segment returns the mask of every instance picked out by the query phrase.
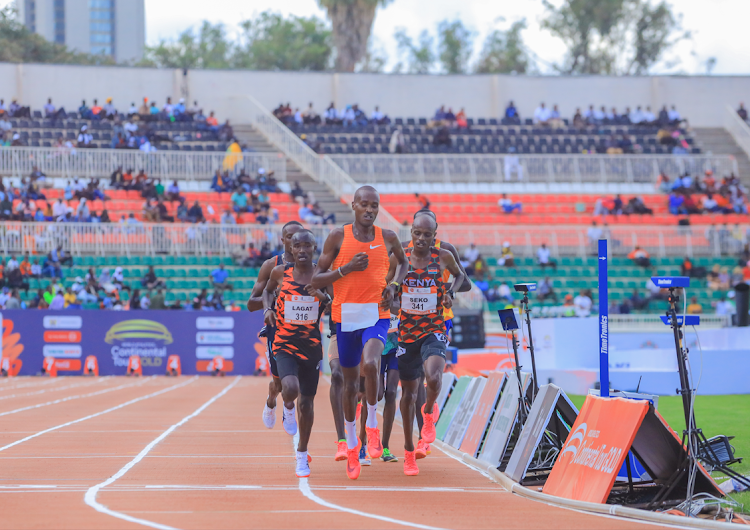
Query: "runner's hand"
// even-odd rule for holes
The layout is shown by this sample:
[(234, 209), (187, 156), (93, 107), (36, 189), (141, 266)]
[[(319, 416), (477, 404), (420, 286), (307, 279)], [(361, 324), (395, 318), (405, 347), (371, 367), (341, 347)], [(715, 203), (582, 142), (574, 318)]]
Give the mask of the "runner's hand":
[(389, 285), (383, 290), (382, 297), (380, 305), (382, 308), (390, 310), (392, 304), (394, 300), (397, 289), (395, 285)]
[(314, 288), (311, 284), (305, 285), (305, 289), (309, 296), (316, 297), (321, 299), (325, 298), (319, 290)]
[(264, 317), (264, 321), (268, 326), (275, 327), (276, 325), (276, 316), (274, 311), (273, 310), (269, 310), (265, 313)]
[(369, 258), (367, 253), (357, 253), (352, 259), (346, 266), (348, 270), (345, 272), (350, 273), (348, 272), (362, 271), (366, 270), (369, 264)]
[(449, 294), (445, 293), (443, 297), (443, 304), (444, 308), (449, 309), (451, 308), (453, 304), (453, 300)]

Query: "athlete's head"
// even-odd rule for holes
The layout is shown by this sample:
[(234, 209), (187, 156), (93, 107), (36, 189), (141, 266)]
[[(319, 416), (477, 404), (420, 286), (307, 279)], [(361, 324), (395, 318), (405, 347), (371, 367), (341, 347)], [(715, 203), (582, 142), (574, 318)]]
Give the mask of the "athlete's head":
[(419, 215), (414, 219), (411, 231), (413, 245), (415, 249), (424, 250), (433, 245), (437, 228), (437, 223), (433, 217), (429, 215)]
[(430, 210), (423, 209), (418, 211), (414, 214), (414, 220), (421, 216), (426, 216), (431, 218), (434, 219), (435, 223), (435, 233), (436, 235), (438, 225), (437, 221), (436, 214)]
[(368, 227), (373, 225), (378, 214), (379, 209), (380, 199), (378, 192), (372, 186), (361, 186), (355, 193), (352, 204), (352, 208), (354, 212), (356, 222), (361, 225)]
[(292, 249), (291, 245), (294, 234), (304, 229), (301, 223), (297, 221), (290, 221), (283, 226), (282, 231), (282, 235), (281, 240), (284, 246), (286, 253), (291, 253)]
[(312, 262), (317, 246), (315, 238), (312, 232), (308, 229), (300, 228), (291, 238), (291, 251), (295, 261), (295, 264)]

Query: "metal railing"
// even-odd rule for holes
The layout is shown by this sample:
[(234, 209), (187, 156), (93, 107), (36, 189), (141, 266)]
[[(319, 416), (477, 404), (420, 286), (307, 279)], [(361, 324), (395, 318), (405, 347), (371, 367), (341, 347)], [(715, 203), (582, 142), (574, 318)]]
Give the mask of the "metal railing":
[(726, 129), (732, 136), (740, 148), (750, 157), (750, 125), (739, 117), (735, 109), (728, 105), (726, 106), (724, 124)]
[[(2, 222), (0, 226), (0, 252), (5, 254), (46, 253), (59, 244), (74, 254), (115, 255), (148, 254), (195, 255), (229, 255), (241, 251), (240, 245), (252, 243), (258, 248), (267, 243), (274, 249), (281, 236), (281, 225), (160, 224), (38, 223)], [(451, 243), (462, 251), (474, 242), (485, 256), (497, 256), (506, 240), (510, 245), (516, 257), (534, 257), (541, 243), (546, 243), (555, 257), (596, 255), (595, 243), (599, 236), (607, 237), (612, 256), (626, 256), (637, 244), (656, 257), (675, 256), (707, 256), (738, 255), (748, 241), (749, 224), (728, 230), (707, 227), (613, 226), (591, 235), (587, 226), (507, 226), (498, 228), (484, 225), (440, 225), (439, 237)], [(309, 226), (316, 237), (319, 249), (335, 225)], [(410, 240), (410, 227), (401, 227), (398, 232), (401, 241)]]
[(21, 177), (28, 176), (35, 166), (50, 177), (71, 178), (75, 176), (86, 178), (97, 177), (108, 177), (121, 165), (123, 169), (144, 170), (151, 177), (167, 180), (171, 179), (190, 180), (210, 180), (217, 169), (229, 169), (238, 173), (242, 168), (250, 175), (255, 175), (260, 167), (269, 171), (273, 170), (278, 181), (286, 181), (286, 158), (280, 153), (242, 153), (238, 154), (216, 153), (195, 153), (160, 151), (147, 153), (137, 150), (45, 148), (11, 147), (13, 148), (0, 148), (0, 175), (4, 176)]
[(499, 183), (503, 182), (560, 183), (655, 183), (658, 175), (662, 171), (673, 177), (684, 173), (701, 174), (710, 168), (718, 175), (737, 173), (737, 162), (734, 157), (723, 155), (710, 156), (702, 155), (480, 155), (440, 155), (404, 154), (400, 155), (335, 155), (331, 158), (357, 182), (377, 183)]
[[(320, 155), (314, 151), (254, 98), (249, 96), (236, 97), (237, 103), (236, 107), (243, 121), (247, 118), (253, 126), (275, 146), (294, 162), (303, 171), (320, 183), (326, 184), (336, 196), (347, 202), (351, 201), (356, 190), (360, 185), (326, 155)], [(396, 231), (400, 225), (396, 219), (381, 207), (378, 217), (378, 225)]]

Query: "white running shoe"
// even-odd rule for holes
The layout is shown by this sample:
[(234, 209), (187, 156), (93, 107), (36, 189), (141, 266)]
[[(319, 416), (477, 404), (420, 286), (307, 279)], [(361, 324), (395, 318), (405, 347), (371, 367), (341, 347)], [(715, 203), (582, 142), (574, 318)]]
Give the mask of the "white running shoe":
[(296, 455), (296, 476), (299, 478), (304, 478), (309, 477), (311, 473), (309, 465), (307, 452), (303, 453), (297, 452)]
[(294, 436), (298, 431), (296, 416), (296, 407), (292, 408), (291, 410), (282, 405), (282, 421), (285, 432), (291, 436)]
[(273, 429), (275, 425), (276, 421), (276, 408), (269, 408), (266, 402), (264, 406), (263, 414), (262, 416), (264, 425), (269, 429)]

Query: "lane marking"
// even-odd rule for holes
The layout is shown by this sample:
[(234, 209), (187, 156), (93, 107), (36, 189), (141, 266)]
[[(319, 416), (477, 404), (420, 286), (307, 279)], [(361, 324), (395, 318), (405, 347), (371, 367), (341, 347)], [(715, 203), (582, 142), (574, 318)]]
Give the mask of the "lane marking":
[(103, 394), (125, 388), (136, 386), (140, 386), (152, 379), (150, 378), (134, 383), (126, 384), (115, 387), (105, 389), (87, 394), (83, 394), (66, 397), (44, 403), (28, 406), (0, 413), (0, 417), (47, 406), (82, 398), (90, 397)]
[(122, 468), (114, 475), (105, 481), (88, 489), (84, 497), (85, 503), (99, 512), (134, 523), (139, 524), (160, 530), (174, 530), (174, 528), (169, 526), (138, 518), (119, 512), (112, 510), (100, 503), (96, 499), (97, 493), (103, 488), (113, 483), (124, 475), (133, 467), (143, 459), (156, 445), (167, 437), (175, 430), (203, 412), (208, 407), (224, 395), (238, 383), (243, 378), (239, 375), (235, 380), (189, 415), (170, 427), (159, 436), (147, 445), (137, 456)]
[(135, 403), (163, 394), (190, 384), (196, 380), (199, 376), (194, 376), (186, 381), (144, 396), (139, 397), (108, 409), (46, 429), (1, 447), (0, 452), (45, 434), (100, 416), (118, 410)]
[[(16, 381), (20, 384), (8, 385), (7, 387), (0, 389), (0, 391), (10, 390), (14, 390), (19, 388), (36, 387), (45, 386), (50, 384), (54, 384), (64, 380), (64, 378), (51, 378), (46, 381), (39, 383), (38, 380), (32, 382), (24, 381)], [(11, 379), (5, 379), (6, 382), (11, 382)]]
[(102, 383), (101, 378), (98, 378), (101, 380), (90, 381), (86, 383), (80, 384), (76, 384), (60, 387), (56, 387), (40, 390), (34, 392), (30, 392), (18, 394), (7, 395), (0, 397), (0, 401), (3, 400), (19, 397), (23, 397), (42, 394), (44, 393), (57, 391), (71, 388), (86, 387)]

